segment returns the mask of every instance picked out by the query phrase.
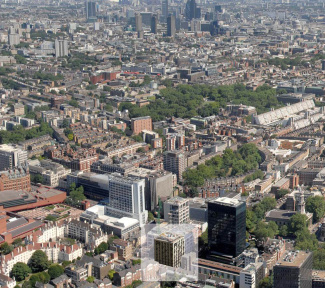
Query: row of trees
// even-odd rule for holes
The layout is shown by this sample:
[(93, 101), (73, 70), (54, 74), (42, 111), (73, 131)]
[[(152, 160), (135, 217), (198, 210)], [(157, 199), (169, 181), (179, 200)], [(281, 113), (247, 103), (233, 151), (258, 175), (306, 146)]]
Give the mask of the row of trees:
[(8, 67), (0, 67), (0, 76), (5, 76), (9, 74), (10, 73), (14, 72), (14, 70)]
[(63, 75), (59, 74), (55, 75), (51, 73), (46, 73), (39, 71), (34, 74), (33, 78), (42, 80), (57, 81), (62, 80), (64, 79)]
[[(276, 97), (276, 90), (266, 85), (257, 88), (256, 91), (247, 90), (244, 84), (235, 84), (233, 85), (226, 85), (215, 87), (207, 85), (179, 85), (175, 88), (170, 87), (160, 90), (160, 94), (149, 105), (142, 107), (128, 103), (123, 103), (118, 107), (121, 111), (126, 109), (129, 110), (130, 117), (151, 116), (154, 121), (159, 121), (171, 116), (189, 118), (199, 115), (204, 116), (202, 117), (218, 114), (220, 108), (224, 108), (230, 102), (237, 104), (253, 105), (257, 108), (258, 114), (267, 111), (271, 108), (279, 107), (280, 105)], [(204, 103), (204, 99), (208, 99), (213, 102)]]
[(257, 170), (253, 173), (245, 177), (243, 181), (245, 183), (252, 181), (259, 178), (259, 179), (263, 179), (264, 177), (264, 172), (258, 169), (259, 170)]
[(95, 56), (90, 56), (84, 53), (74, 53), (70, 56), (66, 57), (64, 57), (66, 60), (66, 62), (62, 61), (62, 67), (67, 68), (69, 68), (75, 70), (80, 70), (84, 68), (86, 66), (92, 66), (96, 65), (98, 61), (97, 60)]
[(132, 81), (134, 82), (130, 82), (129, 86), (132, 87), (142, 87), (148, 85), (151, 81), (151, 77), (149, 75), (145, 75), (144, 78), (143, 82), (142, 83), (136, 82)]
[(280, 57), (271, 58), (267, 60), (270, 65), (274, 65), (280, 67), (281, 67), (282, 70), (286, 70), (290, 67), (297, 66), (305, 65), (307, 63), (304, 61), (302, 61), (302, 58), (298, 56), (299, 57), (291, 58), (288, 57), (284, 58), (278, 58)]
[(0, 144), (17, 143), (26, 140), (42, 136), (47, 134), (51, 135), (53, 134), (53, 130), (49, 125), (48, 123), (41, 121), (39, 126), (26, 130), (23, 126), (19, 125), (15, 126), (13, 130), (11, 131), (0, 131)]
[[(251, 171), (258, 168), (258, 166), (261, 161), (261, 157), (257, 148), (254, 144), (245, 144), (236, 151), (229, 149), (225, 150), (222, 156), (216, 156), (209, 160), (204, 164), (198, 165), (197, 169), (190, 169), (184, 172), (183, 176), (186, 186), (194, 187), (203, 186), (205, 179), (210, 179), (216, 177), (220, 177), (240, 175), (246, 172)], [(259, 177), (263, 177), (262, 173), (258, 173), (257, 176)]]
[(22, 87), (21, 84), (17, 83), (17, 82), (10, 79), (4, 78), (1, 79), (2, 84), (5, 89), (11, 89), (18, 90)]

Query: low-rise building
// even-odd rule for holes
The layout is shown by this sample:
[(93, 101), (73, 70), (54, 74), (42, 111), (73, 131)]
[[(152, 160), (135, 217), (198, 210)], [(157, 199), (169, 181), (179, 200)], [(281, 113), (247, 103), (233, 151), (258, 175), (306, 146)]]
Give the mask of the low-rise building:
[(107, 234), (102, 231), (99, 227), (95, 228), (91, 224), (82, 222), (74, 219), (68, 219), (65, 228), (65, 235), (70, 238), (77, 239), (85, 244), (92, 249), (97, 246), (101, 243), (103, 242), (107, 242), (108, 237)]
[(101, 280), (107, 277), (108, 273), (111, 269), (111, 265), (110, 264), (105, 262), (100, 255), (93, 257), (89, 257), (91, 256), (84, 255), (81, 259), (76, 261), (76, 266), (81, 267), (87, 268), (89, 272), (90, 270), (91, 272), (91, 276)]
[(88, 269), (81, 267), (76, 267), (73, 265), (69, 265), (71, 266), (66, 267), (64, 271), (67, 276), (71, 278), (72, 282), (76, 282), (86, 280), (88, 276), (90, 276), (88, 272)]
[(113, 284), (120, 287), (125, 287), (131, 285), (133, 281), (140, 280), (141, 280), (141, 266), (139, 265), (135, 265), (128, 269), (123, 270), (115, 273), (113, 276)]
[(50, 160), (31, 160), (30, 159), (29, 164), (30, 173), (34, 175), (41, 175), (43, 178), (43, 184), (53, 187), (55, 187), (59, 186), (59, 183), (60, 179), (66, 177), (70, 172), (71, 174), (71, 169), (67, 169), (62, 165), (54, 162)]
[(133, 247), (131, 243), (132, 242), (125, 241), (121, 239), (115, 239), (111, 245), (110, 244), (110, 249), (118, 252), (118, 259), (125, 261), (126, 261), (132, 258)]
[(135, 219), (127, 217), (117, 218), (112, 216), (106, 215), (106, 205), (96, 205), (89, 208), (81, 214), (80, 219), (82, 221), (86, 221), (100, 226), (103, 231), (109, 234), (113, 234), (124, 240), (132, 237), (136, 238), (139, 236), (140, 226), (139, 221)]
[(0, 267), (1, 271), (4, 275), (9, 276), (12, 269), (15, 264), (19, 262), (23, 263), (28, 264), (31, 257), (36, 250), (42, 250), (47, 256), (49, 260), (54, 263), (65, 261), (71, 261), (76, 259), (82, 256), (83, 252), (81, 245), (75, 244), (68, 246), (60, 244), (53, 242), (47, 243), (35, 243), (29, 244), (24, 247), (17, 247), (9, 254), (1, 256), (1, 262)]
[[(294, 215), (300, 212), (295, 211), (292, 211), (284, 210), (275, 209), (268, 211), (266, 214), (266, 221), (273, 221), (280, 227), (284, 225), (288, 226), (290, 222), (290, 218)], [(312, 221), (312, 213), (306, 213), (307, 219), (306, 221), (308, 226), (311, 225)]]
[(259, 283), (265, 276), (264, 270), (265, 271), (263, 262), (258, 262), (256, 263), (251, 263), (246, 266), (240, 273), (240, 288), (254, 288), (259, 287)]

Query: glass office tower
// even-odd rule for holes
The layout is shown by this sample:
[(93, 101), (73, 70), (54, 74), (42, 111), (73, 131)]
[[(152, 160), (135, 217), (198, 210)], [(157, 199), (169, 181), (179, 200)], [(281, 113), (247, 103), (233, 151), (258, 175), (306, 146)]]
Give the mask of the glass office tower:
[(208, 202), (208, 242), (211, 254), (218, 254), (228, 256), (237, 257), (243, 252), (246, 247), (246, 203), (235, 199), (225, 197), (221, 197), (212, 201)]

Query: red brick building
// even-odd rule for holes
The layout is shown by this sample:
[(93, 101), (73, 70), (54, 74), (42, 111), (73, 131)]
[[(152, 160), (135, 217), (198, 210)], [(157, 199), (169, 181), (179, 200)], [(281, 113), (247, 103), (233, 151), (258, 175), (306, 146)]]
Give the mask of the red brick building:
[(131, 118), (131, 129), (133, 134), (136, 135), (140, 134), (143, 130), (153, 131), (152, 130), (152, 120), (150, 116), (147, 116), (143, 117)]
[[(32, 234), (34, 230), (43, 226), (44, 226), (44, 223), (23, 217), (13, 213), (7, 212), (1, 209), (0, 212), (0, 244), (4, 242), (11, 244), (15, 239), (20, 238), (22, 239)], [(12, 219), (12, 221), (8, 220)]]
[(290, 183), (289, 188), (293, 189), (298, 186), (299, 186), (299, 176), (296, 174), (291, 174), (293, 175), (288, 175), (289, 179), (290, 179)]
[(87, 149), (85, 148), (80, 148), (76, 150), (72, 149), (69, 144), (65, 146), (53, 147), (46, 150), (46, 153), (50, 159), (67, 167), (73, 170), (82, 171), (86, 171), (90, 172), (90, 168), (92, 164), (98, 160), (98, 154), (96, 153), (96, 149), (92, 148)]
[(31, 190), (29, 169), (20, 167), (19, 168), (15, 168), (11, 170), (5, 171), (1, 171), (0, 174), (0, 191), (11, 190), (22, 190), (29, 191)]
[(90, 76), (90, 80), (92, 84), (96, 84), (102, 82), (106, 82), (116, 80), (118, 72), (102, 72), (102, 73)]
[(203, 198), (219, 197), (219, 192), (215, 190), (211, 189), (204, 189), (204, 188), (198, 193), (198, 197)]
[(65, 202), (66, 196), (66, 192), (49, 187), (45, 186), (42, 186), (37, 189), (36, 193), (30, 193), (23, 190), (7, 190), (1, 192), (0, 203), (0, 209), (4, 210), (8, 212), (20, 211), (24, 210), (37, 208), (39, 207), (61, 203)]
[(163, 146), (163, 142), (162, 138), (156, 138), (151, 140), (151, 145), (153, 149), (155, 149), (162, 148)]

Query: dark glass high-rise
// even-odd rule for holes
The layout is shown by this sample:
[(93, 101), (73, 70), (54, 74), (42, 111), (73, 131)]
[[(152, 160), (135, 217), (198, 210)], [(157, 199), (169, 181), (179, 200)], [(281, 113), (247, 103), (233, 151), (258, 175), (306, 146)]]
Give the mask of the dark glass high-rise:
[(208, 242), (211, 254), (217, 254), (226, 256), (237, 257), (243, 252), (246, 247), (246, 203), (233, 198), (222, 197), (209, 202), (208, 203)]

